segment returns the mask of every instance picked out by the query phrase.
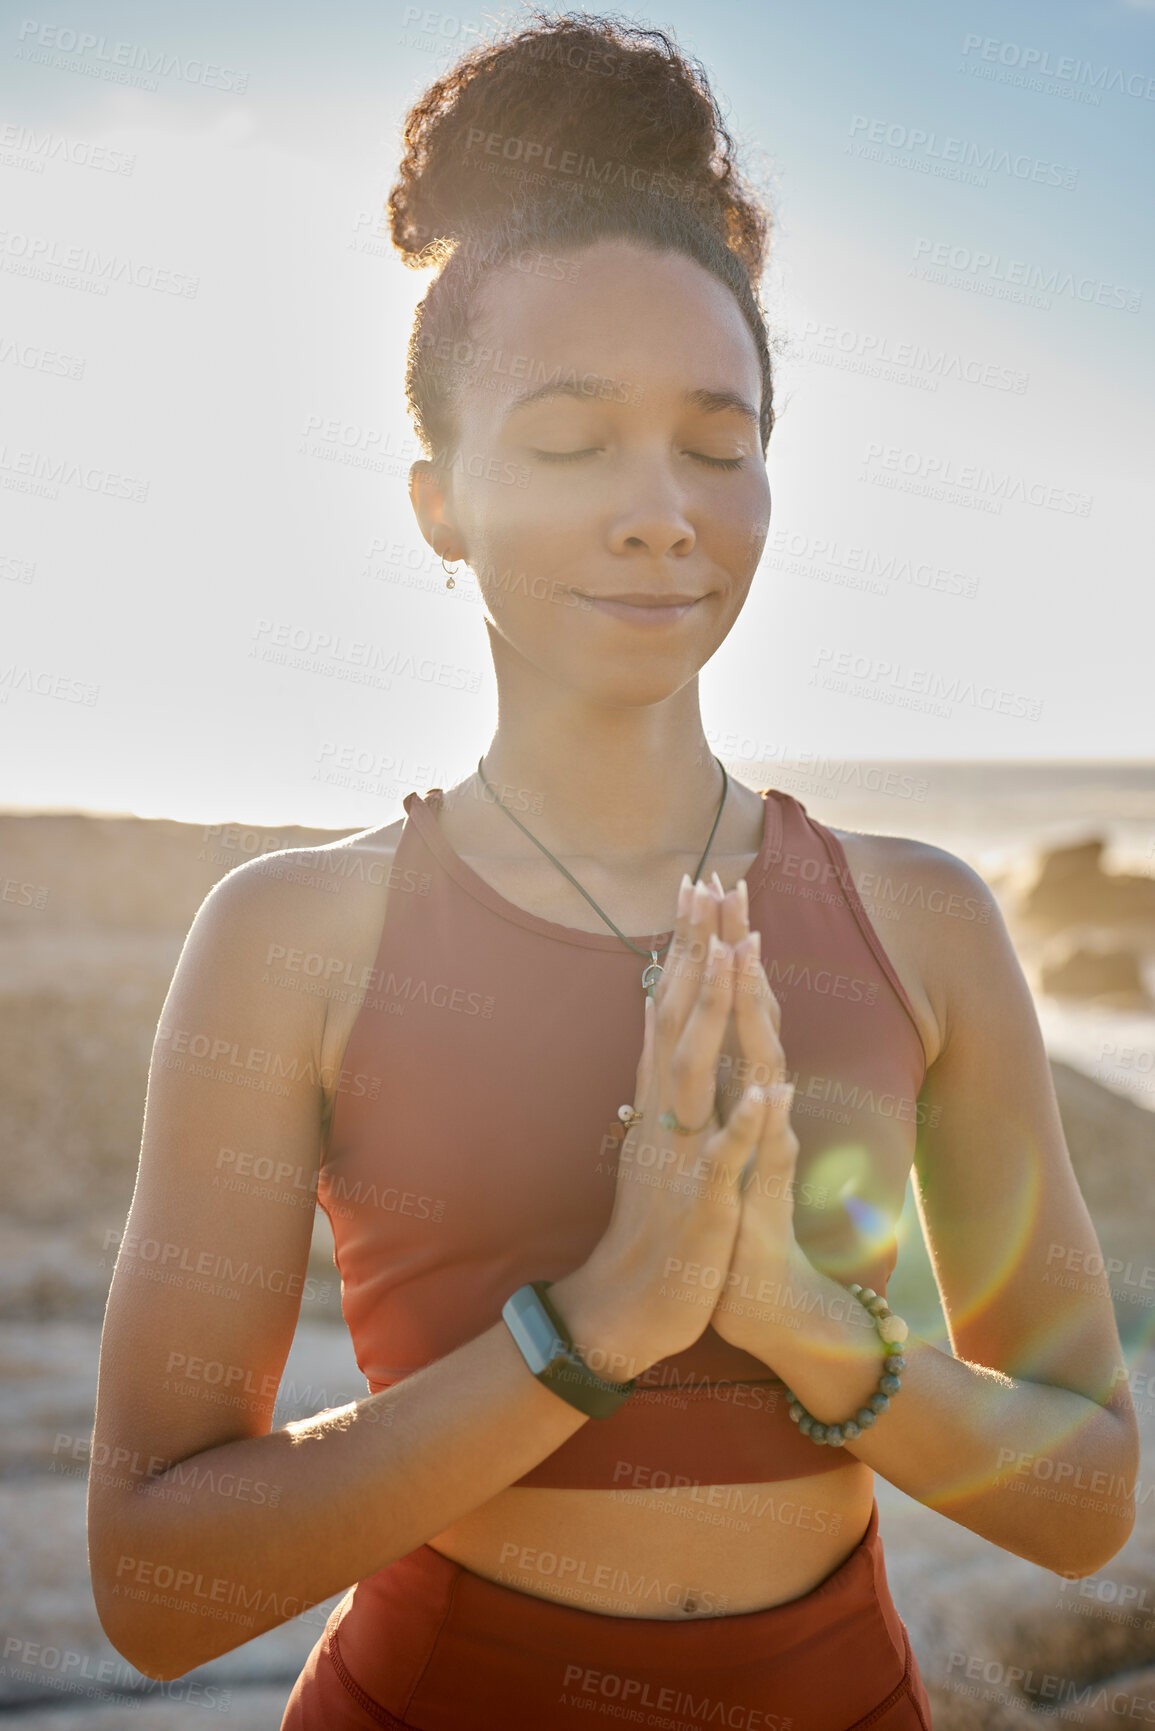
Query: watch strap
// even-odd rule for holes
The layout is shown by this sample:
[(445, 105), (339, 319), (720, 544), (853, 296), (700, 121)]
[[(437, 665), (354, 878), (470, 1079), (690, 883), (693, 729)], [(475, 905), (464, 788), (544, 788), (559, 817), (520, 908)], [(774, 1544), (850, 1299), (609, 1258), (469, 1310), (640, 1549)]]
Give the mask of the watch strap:
[[(503, 1308), (503, 1315), (518, 1346), (537, 1379), (565, 1401), (590, 1417), (606, 1418), (628, 1399), (636, 1387), (636, 1378), (624, 1383), (609, 1382), (599, 1377), (584, 1363), (556, 1306), (548, 1295), (552, 1281), (539, 1280), (525, 1284), (514, 1293)], [(531, 1297), (547, 1320), (556, 1337), (561, 1352), (548, 1364), (538, 1369), (529, 1359), (515, 1324), (516, 1316), (513, 1308), (516, 1301)]]

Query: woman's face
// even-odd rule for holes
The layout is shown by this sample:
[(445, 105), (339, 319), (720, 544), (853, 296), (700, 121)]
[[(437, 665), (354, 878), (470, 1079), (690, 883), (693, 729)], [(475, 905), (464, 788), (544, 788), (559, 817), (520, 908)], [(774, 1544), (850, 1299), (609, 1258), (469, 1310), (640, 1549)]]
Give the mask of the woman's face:
[[(612, 705), (645, 705), (666, 698), (693, 678), (726, 638), (743, 604), (769, 529), (770, 491), (759, 436), (760, 369), (753, 339), (729, 289), (693, 260), (607, 240), (561, 259), (533, 255), (485, 281), (459, 415), (461, 438), (445, 492), (445, 517), (480, 585), (496, 635), (551, 682)], [(623, 595), (651, 605), (612, 604)]]

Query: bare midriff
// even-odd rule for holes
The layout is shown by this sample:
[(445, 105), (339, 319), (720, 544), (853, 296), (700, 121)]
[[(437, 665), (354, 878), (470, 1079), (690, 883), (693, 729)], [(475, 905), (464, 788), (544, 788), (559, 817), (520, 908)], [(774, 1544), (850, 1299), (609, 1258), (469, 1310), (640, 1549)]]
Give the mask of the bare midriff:
[(756, 1484), (680, 1487), (665, 1490), (509, 1488), (429, 1540), (431, 1547), (477, 1574), (528, 1593), (608, 1615), (681, 1618), (757, 1611), (804, 1595), (831, 1574), (858, 1545), (867, 1527), (873, 1502), (873, 1471), (848, 1455), (846, 1465), (812, 1476)]

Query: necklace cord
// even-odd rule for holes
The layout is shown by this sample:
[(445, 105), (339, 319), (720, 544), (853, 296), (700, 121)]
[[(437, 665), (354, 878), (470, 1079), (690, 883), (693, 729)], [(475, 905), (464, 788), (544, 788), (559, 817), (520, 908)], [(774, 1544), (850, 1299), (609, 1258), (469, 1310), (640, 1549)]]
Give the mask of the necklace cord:
[[(655, 958), (666, 951), (672, 941), (673, 933), (660, 950), (642, 949), (627, 938), (563, 864), (501, 803), (485, 776), (482, 767), (484, 752), (478, 761), (477, 771), (483, 783), (494, 798), (494, 802), (563, 873), (618, 937), (639, 955), (649, 955)], [(723, 763), (714, 754), (714, 760), (722, 771), (723, 781), (722, 793), (710, 834), (691, 881), (697, 882), (713, 841), (722, 812), (728, 789), (728, 776)]]

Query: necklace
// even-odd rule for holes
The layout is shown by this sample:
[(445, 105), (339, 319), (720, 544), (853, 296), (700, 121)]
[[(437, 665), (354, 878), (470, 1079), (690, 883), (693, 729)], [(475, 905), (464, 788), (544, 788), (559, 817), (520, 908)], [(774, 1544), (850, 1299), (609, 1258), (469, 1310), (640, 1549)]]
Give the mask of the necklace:
[[(484, 752), (478, 761), (477, 772), (496, 804), (563, 873), (619, 938), (639, 955), (649, 954), (651, 959), (642, 973), (642, 985), (647, 995), (652, 997), (662, 970), (657, 957), (664, 954), (672, 939), (672, 935), (660, 949), (642, 949), (625, 936), (604, 911), (561, 863), (500, 801), (482, 771)], [(728, 789), (728, 776), (722, 761), (715, 756), (714, 760), (722, 771), (723, 780), (722, 793), (712, 828), (704, 850), (693, 875), (692, 882), (697, 882), (717, 829)]]

